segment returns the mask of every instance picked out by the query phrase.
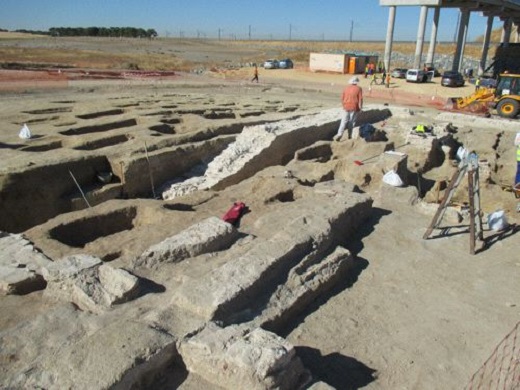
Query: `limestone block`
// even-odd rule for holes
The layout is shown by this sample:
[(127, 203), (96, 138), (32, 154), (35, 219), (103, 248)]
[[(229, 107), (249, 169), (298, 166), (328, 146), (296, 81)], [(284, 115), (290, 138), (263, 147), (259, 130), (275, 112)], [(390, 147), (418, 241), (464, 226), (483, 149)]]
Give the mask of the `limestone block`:
[(123, 303), (136, 297), (139, 292), (139, 278), (122, 269), (116, 269), (107, 264), (103, 264), (99, 258), (86, 255), (74, 255), (55, 262), (44, 270), (44, 275), (48, 283), (43, 296), (51, 299), (72, 302), (82, 309), (97, 313), (102, 312), (113, 305)]
[(259, 328), (252, 330), (245, 326), (230, 326), (222, 329), (213, 323), (209, 324), (198, 333), (180, 343), (179, 351), (188, 370), (201, 376), (210, 382), (227, 389), (292, 389), (299, 388), (309, 381), (310, 375), (296, 355), (294, 347), (284, 339), (272, 333)]
[(173, 296), (172, 303), (206, 319), (224, 320), (252, 305), (251, 298), (264, 293), (266, 289), (275, 289), (278, 281), (286, 278), (289, 271), (306, 257), (324, 257), (334, 245), (348, 240), (348, 236), (365, 220), (371, 208), (372, 201), (367, 195), (349, 192), (353, 186), (339, 182), (333, 183), (318, 183), (313, 189), (314, 195), (285, 204), (283, 208), (264, 215), (256, 221), (255, 231), (260, 234), (271, 235), (266, 238), (258, 237), (252, 248), (201, 277), (180, 286)]
[(72, 278), (84, 271), (102, 264), (102, 260), (94, 256), (83, 254), (75, 255), (68, 256), (50, 264), (43, 268), (42, 271), (44, 277), (47, 282), (57, 281)]
[(318, 263), (312, 264), (303, 270), (297, 267), (292, 270), (286, 283), (281, 285), (272, 296), (264, 311), (253, 322), (255, 326), (266, 328), (272, 330), (284, 325), (290, 318), (296, 315), (304, 309), (321, 294), (332, 288), (340, 281), (346, 278), (348, 271), (355, 265), (355, 259), (347, 249), (338, 246), (333, 252)]
[[(189, 310), (207, 319), (222, 318), (241, 308), (246, 305), (245, 297), (256, 295), (256, 290), (269, 283), (277, 274), (277, 270), (287, 267), (287, 264), (295, 263), (306, 255), (312, 246), (313, 236), (305, 231), (306, 224), (303, 218), (299, 217), (286, 222), (286, 230), (279, 231), (272, 239), (266, 240), (256, 239), (254, 247), (244, 254), (236, 259), (228, 262), (201, 278), (181, 287), (174, 295), (172, 303)], [(321, 238), (318, 233), (316, 239), (320, 239), (330, 236), (330, 227), (324, 225), (323, 221), (316, 221), (312, 226), (321, 232), (328, 230)]]
[(11, 294), (24, 294), (45, 288), (45, 282), (42, 276), (42, 267), (52, 264), (52, 261), (44, 255), (36, 250), (30, 241), (26, 240), (22, 235), (0, 232), (0, 293)]
[(111, 304), (116, 304), (124, 302), (134, 297), (138, 293), (139, 287), (139, 279), (125, 270), (120, 268), (114, 268), (108, 264), (104, 264), (99, 267), (99, 281), (106, 291), (111, 297)]
[(168, 238), (160, 243), (153, 246), (147, 250), (136, 260), (135, 265), (140, 266), (154, 267), (164, 262), (178, 262), (184, 259), (206, 253), (217, 251), (228, 248), (233, 242), (237, 240), (239, 235), (237, 230), (230, 224), (216, 217), (211, 217), (188, 228), (176, 235)]
[(236, 140), (210, 162), (203, 176), (194, 176), (183, 182), (175, 184), (162, 193), (163, 199), (170, 200), (185, 193), (184, 186), (191, 191), (195, 188), (199, 190), (210, 189), (219, 190), (240, 182), (251, 177), (259, 171), (266, 167), (283, 164), (293, 158), (295, 152), (320, 140), (330, 139), (336, 130), (341, 111), (339, 107), (292, 119), (269, 123), (244, 127), (243, 131), (237, 136)]

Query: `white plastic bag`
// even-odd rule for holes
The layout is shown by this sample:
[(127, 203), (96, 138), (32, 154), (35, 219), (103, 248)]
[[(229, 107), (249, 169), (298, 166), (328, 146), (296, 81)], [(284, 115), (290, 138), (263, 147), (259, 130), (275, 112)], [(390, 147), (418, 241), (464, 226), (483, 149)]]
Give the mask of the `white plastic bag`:
[(519, 145), (520, 147), (520, 132), (517, 132), (515, 137), (514, 144), (514, 145), (518, 147)]
[(489, 215), (488, 218), (488, 225), (491, 230), (496, 231), (500, 231), (508, 227), (508, 223), (505, 214), (506, 213), (502, 210), (497, 210)]
[(391, 170), (384, 174), (383, 178), (383, 182), (390, 185), (397, 187), (400, 187), (404, 185), (403, 181), (401, 179), (397, 173), (393, 170)]
[(19, 133), (19, 137), (23, 139), (29, 139), (32, 137), (31, 132), (27, 125), (26, 126), (25, 122), (21, 129)]
[(468, 155), (468, 151), (463, 147), (459, 147), (456, 153), (457, 157), (459, 160), (460, 161), (464, 160)]

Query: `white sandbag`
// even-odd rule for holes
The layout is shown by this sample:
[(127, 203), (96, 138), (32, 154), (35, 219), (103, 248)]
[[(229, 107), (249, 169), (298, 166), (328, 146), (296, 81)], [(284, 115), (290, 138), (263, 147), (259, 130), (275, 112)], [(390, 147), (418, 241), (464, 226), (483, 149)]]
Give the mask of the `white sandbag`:
[(488, 225), (491, 230), (496, 231), (500, 231), (508, 227), (508, 223), (505, 214), (506, 213), (502, 210), (497, 210), (489, 215), (488, 218)]
[(19, 133), (19, 138), (25, 139), (29, 139), (32, 137), (31, 132), (27, 125), (26, 126), (25, 122), (21, 129)]
[(383, 177), (383, 182), (390, 185), (397, 187), (400, 187), (404, 185), (403, 181), (401, 179), (397, 173), (393, 170), (389, 170)]

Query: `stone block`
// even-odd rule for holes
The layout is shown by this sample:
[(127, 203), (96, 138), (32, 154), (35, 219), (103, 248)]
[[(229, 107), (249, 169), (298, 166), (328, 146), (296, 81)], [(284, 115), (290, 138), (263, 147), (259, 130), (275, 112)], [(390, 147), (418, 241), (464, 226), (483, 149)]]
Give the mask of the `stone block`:
[(96, 257), (89, 255), (81, 254), (79, 255), (74, 255), (65, 257), (48, 265), (42, 269), (43, 276), (47, 282), (58, 281), (73, 278), (84, 271), (98, 266), (102, 264), (102, 260)]
[(84, 255), (74, 255), (57, 261), (43, 271), (48, 284), (43, 296), (51, 299), (72, 302), (82, 309), (96, 313), (100, 313), (114, 305), (128, 301), (136, 297), (139, 292), (139, 279), (125, 270), (114, 268), (107, 264), (103, 264), (101, 260), (95, 257)]
[(296, 355), (294, 347), (284, 339), (272, 333), (259, 328), (251, 330), (246, 326), (230, 326), (222, 329), (213, 323), (209, 323), (200, 332), (185, 340), (180, 343), (179, 351), (188, 370), (199, 375), (210, 382), (227, 389), (295, 389), (300, 388), (310, 380), (310, 375)]
[(326, 256), (335, 245), (348, 241), (348, 236), (368, 217), (372, 201), (367, 195), (350, 192), (353, 186), (337, 182), (333, 183), (318, 183), (313, 189), (313, 195), (285, 204), (283, 208), (264, 215), (255, 222), (255, 230), (260, 235), (250, 249), (201, 277), (180, 286), (173, 296), (172, 303), (208, 320), (213, 319), (225, 321), (231, 316), (254, 304), (253, 297), (263, 294), (267, 291), (276, 289), (279, 280), (285, 280), (290, 270), (307, 257), (317, 258)]
[(9, 294), (24, 294), (45, 288), (45, 281), (42, 275), (42, 267), (52, 264), (50, 259), (35, 249), (31, 242), (27, 240), (20, 234), (11, 234), (0, 231), (0, 293)]
[(239, 235), (238, 231), (230, 224), (216, 217), (211, 217), (189, 227), (175, 236), (170, 237), (158, 244), (154, 245), (144, 252), (135, 262), (136, 266), (154, 267), (164, 262), (178, 262), (184, 259), (206, 253), (222, 250), (227, 248), (238, 239)]
[(254, 326), (275, 331), (284, 325), (292, 318), (302, 311), (319, 296), (332, 288), (339, 282), (347, 277), (348, 272), (355, 264), (355, 259), (347, 249), (338, 246), (332, 253), (317, 263), (312, 264), (304, 269), (300, 269), (300, 265), (291, 270), (287, 282), (281, 285), (272, 295), (270, 300), (260, 315), (255, 318), (253, 322)]
[(104, 264), (99, 267), (99, 281), (111, 298), (111, 305), (125, 302), (135, 297), (139, 291), (139, 279), (125, 270), (120, 268), (114, 268), (108, 264)]
[[(278, 274), (278, 270), (288, 268), (306, 255), (312, 247), (313, 239), (312, 234), (305, 234), (302, 227), (305, 223), (302, 217), (287, 221), (287, 230), (279, 232), (272, 238), (268, 240), (256, 239), (255, 244), (250, 250), (236, 259), (228, 262), (207, 274), (200, 279), (194, 280), (188, 285), (183, 285), (174, 295), (172, 303), (191, 311), (207, 319), (222, 319), (247, 305), (245, 300), (247, 296), (253, 296), (264, 286), (269, 283)], [(313, 226), (321, 231), (327, 228), (317, 221)], [(323, 237), (331, 235), (329, 230)]]

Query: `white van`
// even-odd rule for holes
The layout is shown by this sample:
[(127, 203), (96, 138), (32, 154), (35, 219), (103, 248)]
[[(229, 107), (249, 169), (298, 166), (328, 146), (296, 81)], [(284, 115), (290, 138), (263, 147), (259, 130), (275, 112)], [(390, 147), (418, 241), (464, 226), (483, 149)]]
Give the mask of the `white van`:
[(426, 75), (424, 71), (423, 70), (415, 69), (409, 69), (406, 74), (406, 81), (409, 82), (415, 82), (419, 83), (427, 81), (426, 80)]

